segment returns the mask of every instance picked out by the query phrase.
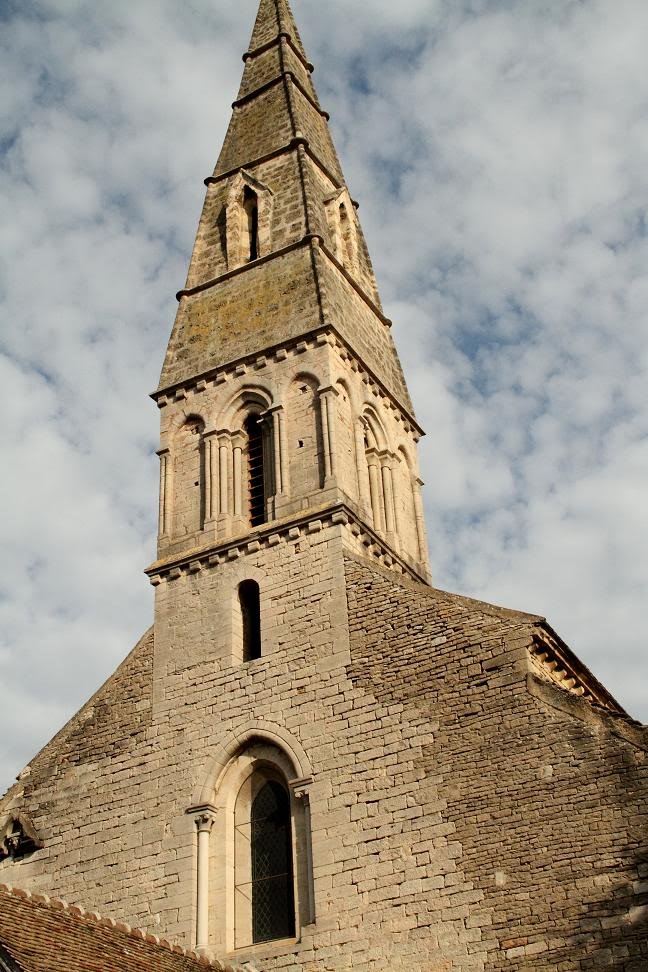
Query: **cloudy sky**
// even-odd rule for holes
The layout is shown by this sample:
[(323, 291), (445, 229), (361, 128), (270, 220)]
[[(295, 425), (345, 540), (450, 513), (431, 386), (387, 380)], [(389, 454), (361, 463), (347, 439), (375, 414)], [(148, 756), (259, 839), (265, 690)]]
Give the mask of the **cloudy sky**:
[[(645, 62), (648, 10), (645, 0), (375, 0), (293, 0), (352, 193), (356, 197), (425, 438), (421, 451), (432, 562), (437, 586), (543, 614), (634, 716), (648, 722), (648, 662), (644, 619), (648, 581), (648, 459), (647, 224), (648, 86)], [(0, 790), (112, 670), (150, 623), (153, 597), (142, 569), (153, 559), (157, 501), (157, 410), (146, 394), (155, 387), (197, 223), (207, 176), (221, 146), (256, 9), (256, 0), (110, 0), (0, 0), (0, 303), (0, 392), (3, 413), (2, 552), (0, 563)]]

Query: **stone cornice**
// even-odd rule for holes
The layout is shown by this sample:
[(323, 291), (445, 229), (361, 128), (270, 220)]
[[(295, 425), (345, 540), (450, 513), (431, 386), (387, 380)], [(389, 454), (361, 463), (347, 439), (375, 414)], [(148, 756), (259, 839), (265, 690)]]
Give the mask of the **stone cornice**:
[(183, 298), (194, 296), (212, 288), (219, 284), (256, 268), (309, 244), (314, 240), (320, 238), (309, 234), (296, 241), (257, 259), (228, 271), (191, 288), (184, 289), (176, 293), (176, 298), (179, 303)]
[(531, 654), (543, 674), (553, 683), (588, 702), (594, 702), (607, 710), (626, 715), (622, 708), (605, 688), (559, 637), (545, 620), (537, 623), (531, 650)]
[(302, 513), (266, 523), (239, 536), (222, 541), (212, 542), (202, 547), (156, 561), (144, 571), (152, 583), (156, 587), (165, 582), (171, 582), (185, 576), (216, 568), (220, 565), (280, 544), (298, 542), (302, 537), (319, 533), (324, 529), (339, 526), (346, 528), (363, 544), (369, 556), (383, 566), (428, 585), (429, 578), (421, 567), (408, 562), (393, 551), (387, 541), (381, 537), (346, 503), (341, 502), (311, 509)]
[(177, 292), (176, 297), (178, 301), (201, 293), (231, 278), (249, 271), (308, 244), (313, 244), (317, 245), (381, 322), (389, 329), (392, 325), (392, 321), (384, 315), (381, 310), (355, 279), (337, 259), (319, 234), (307, 234), (300, 239), (251, 262), (242, 265), (195, 286)]
[[(335, 188), (342, 188), (343, 184), (338, 176), (333, 173), (319, 158), (313, 151), (308, 140), (301, 134), (295, 136), (286, 144), (264, 155), (220, 173), (212, 175), (204, 179), (204, 184), (209, 187), (231, 178), (243, 169), (249, 170), (291, 151), (295, 151), (299, 146), (303, 146), (308, 156)], [(356, 200), (352, 200), (354, 207), (358, 210), (359, 204)]]
[(315, 69), (313, 64), (307, 60), (295, 44), (290, 34), (282, 30), (275, 38), (263, 45), (253, 50), (249, 50), (243, 54), (242, 59), (244, 63), (257, 57), (265, 53), (282, 42), (285, 41), (309, 73), (313, 73)]
[(426, 434), (415, 418), (364, 362), (360, 356), (332, 324), (324, 324), (298, 336), (238, 359), (233, 360), (180, 382), (159, 389), (149, 395), (161, 409), (171, 403), (186, 399), (205, 390), (209, 384), (217, 385), (246, 374), (249, 370), (260, 371), (275, 361), (283, 360), (291, 354), (299, 355), (318, 346), (329, 345), (334, 348), (343, 360), (349, 360), (362, 376), (373, 391), (395, 414), (397, 419), (418, 439)]

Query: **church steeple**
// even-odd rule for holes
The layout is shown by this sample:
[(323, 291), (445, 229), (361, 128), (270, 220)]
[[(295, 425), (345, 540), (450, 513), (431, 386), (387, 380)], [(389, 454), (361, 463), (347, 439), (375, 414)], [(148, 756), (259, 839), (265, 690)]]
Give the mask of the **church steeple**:
[(415, 447), (420, 435), (388, 322), (384, 316), (365, 239), (331, 138), (327, 113), (321, 108), (311, 77), (312, 71), (287, 0), (261, 0), (227, 134), (213, 174), (205, 180), (207, 192), (184, 289), (178, 294), (179, 306), (156, 397), (162, 410), (162, 461), (160, 555), (165, 563), (193, 549), (207, 548), (306, 511), (342, 505), (380, 538), (392, 559), (424, 578), (428, 573)]
[(249, 51), (252, 52), (273, 43), (281, 33), (288, 38), (302, 59), (306, 62), (306, 55), (294, 17), (287, 0), (261, 0), (252, 34)]

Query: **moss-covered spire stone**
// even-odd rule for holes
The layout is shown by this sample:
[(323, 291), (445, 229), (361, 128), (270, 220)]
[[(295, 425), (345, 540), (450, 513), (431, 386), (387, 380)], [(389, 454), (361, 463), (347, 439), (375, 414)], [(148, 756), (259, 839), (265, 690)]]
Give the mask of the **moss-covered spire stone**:
[(213, 174), (206, 181), (207, 193), (186, 282), (161, 377), (159, 394), (204, 378), (223, 366), (260, 354), (317, 331), (334, 330), (393, 399), (411, 417), (411, 403), (387, 322), (383, 315), (372, 266), (354, 203), (349, 193), (329, 129), (329, 116), (321, 107), (311, 78), (312, 70), (287, 0), (261, 0), (250, 44), (245, 54), (243, 75), (225, 140)]

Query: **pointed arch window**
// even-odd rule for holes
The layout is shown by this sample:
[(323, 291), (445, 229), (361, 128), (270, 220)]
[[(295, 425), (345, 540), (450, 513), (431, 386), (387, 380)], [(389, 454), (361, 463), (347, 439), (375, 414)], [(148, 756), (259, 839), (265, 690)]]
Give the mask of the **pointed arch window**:
[(246, 580), (239, 585), (238, 594), (241, 618), (242, 636), (242, 653), (244, 662), (252, 661), (261, 657), (261, 627), (260, 594), (259, 585), (253, 580)]
[(225, 226), (227, 267), (231, 270), (257, 260), (269, 254), (272, 248), (272, 227), (273, 193), (271, 189), (260, 182), (244, 170), (240, 170), (229, 182), (225, 204)]

